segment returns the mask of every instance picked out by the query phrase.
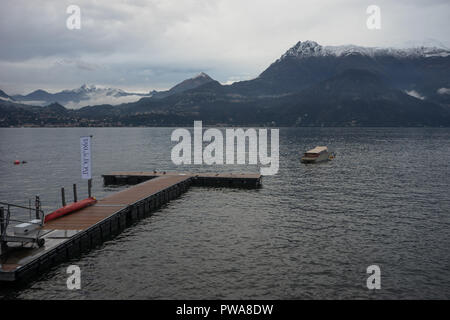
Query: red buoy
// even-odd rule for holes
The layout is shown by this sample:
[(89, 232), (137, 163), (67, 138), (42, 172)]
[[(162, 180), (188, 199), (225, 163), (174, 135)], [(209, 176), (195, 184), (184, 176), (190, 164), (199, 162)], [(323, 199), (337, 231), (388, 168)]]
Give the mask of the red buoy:
[(63, 216), (81, 209), (87, 207), (96, 203), (97, 201), (96, 199), (91, 197), (92, 198), (87, 198), (83, 200), (69, 204), (63, 207), (58, 209), (51, 213), (45, 216), (44, 223), (55, 219), (59, 217)]
[(19, 160), (15, 160), (14, 163), (14, 165), (19, 165), (20, 163), (20, 161)]

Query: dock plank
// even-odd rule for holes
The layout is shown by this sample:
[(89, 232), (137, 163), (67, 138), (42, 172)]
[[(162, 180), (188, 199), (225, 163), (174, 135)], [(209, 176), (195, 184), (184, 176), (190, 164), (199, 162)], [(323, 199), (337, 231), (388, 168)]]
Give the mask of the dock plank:
[(190, 178), (187, 176), (180, 176), (168, 175), (152, 179), (122, 191), (115, 193), (100, 200), (94, 205), (51, 221), (45, 224), (44, 229), (71, 230), (84, 230), (119, 211), (124, 208), (150, 195), (165, 189)]
[(119, 192), (109, 196), (98, 202), (99, 205), (104, 205), (125, 204), (131, 204), (144, 198), (150, 195), (165, 189), (183, 181), (185, 181), (191, 178), (190, 176), (185, 176), (167, 175), (165, 176), (161, 176), (147, 181), (125, 190)]
[(118, 171), (107, 174), (109, 176), (146, 176), (151, 177), (158, 176), (156, 177), (163, 176), (179, 176), (202, 177), (209, 177), (230, 178), (258, 179), (261, 178), (261, 174), (255, 173), (219, 173), (215, 172), (207, 173), (178, 172), (164, 171), (163, 172), (157, 171)]

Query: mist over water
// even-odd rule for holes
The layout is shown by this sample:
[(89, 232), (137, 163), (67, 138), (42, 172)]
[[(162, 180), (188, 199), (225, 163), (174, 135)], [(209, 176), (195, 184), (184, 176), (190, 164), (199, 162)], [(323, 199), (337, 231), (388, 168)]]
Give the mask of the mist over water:
[[(450, 299), (450, 129), (430, 128), (281, 128), (280, 133), (280, 167), (278, 175), (263, 177), (263, 188), (256, 190), (194, 187), (149, 217), (136, 223), (116, 237), (77, 259), (58, 265), (30, 283), (16, 288), (0, 288), (0, 298), (39, 299), (70, 298), (79, 299), (252, 299), (263, 298), (284, 299), (405, 298)], [(60, 206), (60, 186), (66, 186), (66, 198), (71, 201), (71, 185), (77, 182), (80, 199), (86, 197), (88, 184), (80, 179), (80, 160), (79, 137), (92, 134), (94, 194), (98, 199), (117, 191), (121, 187), (104, 187), (100, 175), (113, 171), (132, 171), (259, 172), (259, 167), (248, 165), (216, 166), (175, 166), (170, 159), (170, 152), (175, 143), (170, 141), (172, 128), (39, 128), (35, 129), (0, 129), (0, 200), (25, 205), (38, 194), (47, 213)], [(300, 164), (300, 153), (317, 145), (326, 145), (338, 154), (333, 161), (315, 165)], [(71, 291), (66, 288), (66, 267), (71, 264), (80, 265), (82, 289)], [(366, 268), (373, 263), (381, 267), (381, 290), (371, 291), (366, 288)], [(29, 163), (13, 166), (14, 159), (25, 160)]]

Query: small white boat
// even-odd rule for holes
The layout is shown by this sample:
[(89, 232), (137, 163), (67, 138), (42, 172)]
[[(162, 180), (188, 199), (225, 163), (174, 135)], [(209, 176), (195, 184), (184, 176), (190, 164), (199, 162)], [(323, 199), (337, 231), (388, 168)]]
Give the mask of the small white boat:
[(325, 146), (316, 146), (315, 148), (308, 151), (304, 153), (303, 157), (301, 158), (301, 162), (304, 163), (316, 163), (330, 160), (334, 158), (334, 154), (333, 152), (329, 152), (327, 147)]

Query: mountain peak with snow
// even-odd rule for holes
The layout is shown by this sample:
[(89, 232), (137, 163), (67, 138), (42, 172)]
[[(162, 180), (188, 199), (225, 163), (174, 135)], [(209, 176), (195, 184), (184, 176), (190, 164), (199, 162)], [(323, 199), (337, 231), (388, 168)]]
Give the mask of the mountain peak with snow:
[(200, 72), (199, 74), (192, 78), (190, 79), (202, 79), (213, 80), (209, 75), (203, 72)]
[(284, 53), (279, 60), (282, 60), (288, 58), (297, 58), (320, 57), (332, 56), (339, 57), (353, 55), (359, 55), (371, 57), (382, 56), (410, 57), (413, 58), (422, 57), (426, 58), (431, 57), (445, 57), (450, 56), (450, 50), (444, 47), (438, 46), (427, 47), (425, 46), (419, 46), (407, 48), (379, 47), (367, 47), (352, 45), (330, 46), (323, 46), (314, 41), (309, 40), (305, 41), (300, 41)]
[(324, 54), (324, 47), (318, 44), (317, 42), (308, 40), (303, 42), (300, 41), (286, 52), (282, 57), (282, 58), (291, 56), (296, 57), (300, 57), (319, 56)]
[(48, 105), (50, 103), (56, 102), (70, 108), (77, 108), (91, 104), (117, 104), (137, 101), (142, 97), (147, 97), (151, 94), (133, 93), (127, 92), (121, 89), (108, 87), (100, 85), (88, 84), (83, 84), (79, 87), (74, 89), (67, 89), (54, 93), (50, 93), (40, 89), (26, 95), (16, 95), (11, 98), (20, 103), (42, 106)]
[(63, 92), (68, 92), (81, 93), (85, 93), (95, 91), (97, 89), (95, 85), (82, 84), (79, 88), (74, 89), (70, 90), (63, 90)]
[(214, 79), (210, 77), (210, 76), (203, 72), (200, 72), (200, 73), (193, 77), (189, 79), (186, 80), (192, 80), (207, 81), (205, 82), (210, 81), (214, 81)]

